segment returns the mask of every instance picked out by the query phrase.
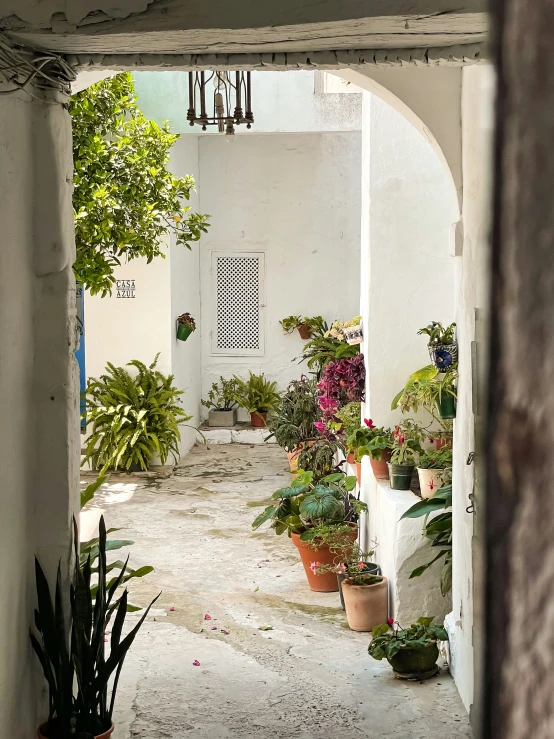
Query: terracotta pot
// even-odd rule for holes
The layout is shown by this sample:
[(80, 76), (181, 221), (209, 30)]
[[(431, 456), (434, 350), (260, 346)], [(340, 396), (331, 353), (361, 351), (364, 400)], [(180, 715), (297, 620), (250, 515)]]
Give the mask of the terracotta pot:
[(298, 459), (304, 447), (296, 447), (292, 452), (287, 452), (287, 456), (289, 464), (289, 468), (291, 472), (296, 472), (298, 469)]
[(358, 483), (361, 487), (362, 470), (362, 466), (361, 462), (357, 462), (355, 463), (356, 467), (356, 475)]
[(359, 632), (370, 632), (375, 626), (385, 623), (388, 617), (388, 580), (384, 577), (381, 583), (370, 585), (355, 585), (345, 579), (342, 584), (342, 592), (344, 599), (347, 619), (350, 629)]
[(346, 458), (347, 463), (351, 465), (355, 465), (355, 454), (351, 452), (351, 453), (348, 454)]
[(262, 428), (266, 427), (267, 423), (267, 412), (254, 412), (250, 414), (251, 416), (251, 426), (258, 428)]
[[(49, 733), (44, 734), (43, 731), (49, 731), (47, 726), (48, 722), (43, 723), (37, 731), (37, 735), (38, 739), (52, 739)], [(112, 734), (114, 730), (114, 726), (113, 723), (111, 727), (108, 731), (96, 736), (95, 739), (108, 739)]]
[(443, 448), (447, 448), (452, 449), (453, 443), (453, 439), (450, 437), (438, 437), (433, 440), (436, 447), (437, 451)]
[(396, 673), (401, 676), (404, 675), (416, 676), (420, 673), (432, 673), (436, 669), (436, 664), (439, 654), (439, 650), (436, 643), (432, 643), (421, 649), (401, 648), (394, 657), (388, 659), (389, 663)]
[(437, 491), (441, 487), (445, 484), (448, 478), (450, 470), (427, 469), (417, 468), (419, 477), (420, 486), (420, 490), (422, 498), (431, 498)]
[[(343, 560), (348, 556), (348, 552), (331, 552), (328, 547), (322, 547), (318, 549), (314, 549), (305, 542), (301, 541), (299, 534), (292, 533), (292, 542), (298, 549), (311, 590), (317, 592), (337, 592), (339, 588), (336, 573), (315, 574), (311, 569), (312, 563), (317, 562), (321, 564), (333, 565), (338, 563)], [(358, 534), (358, 526), (353, 524), (350, 536), (352, 543), (356, 541)]]
[(370, 461), (373, 472), (376, 479), (389, 479), (389, 473), (387, 463), (390, 462), (391, 454), (391, 450), (387, 449), (383, 450), (382, 449), (381, 460), (376, 460), (371, 457)]
[[(365, 563), (364, 571), (370, 574), (381, 575), (382, 573), (380, 565), (373, 563)], [(337, 573), (337, 577), (342, 610), (345, 610), (345, 606), (344, 599), (342, 591), (342, 584), (345, 578), (345, 574)]]
[(309, 340), (311, 337), (311, 330), (310, 326), (305, 324), (301, 324), (298, 328), (298, 329), (300, 336), (303, 340)]

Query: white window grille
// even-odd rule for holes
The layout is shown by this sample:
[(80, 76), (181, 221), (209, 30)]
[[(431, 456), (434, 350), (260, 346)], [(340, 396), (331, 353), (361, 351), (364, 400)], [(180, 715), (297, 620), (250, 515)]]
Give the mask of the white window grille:
[(212, 252), (212, 354), (234, 356), (263, 355), (265, 350), (263, 318), (265, 305), (264, 292), (264, 254), (260, 252)]

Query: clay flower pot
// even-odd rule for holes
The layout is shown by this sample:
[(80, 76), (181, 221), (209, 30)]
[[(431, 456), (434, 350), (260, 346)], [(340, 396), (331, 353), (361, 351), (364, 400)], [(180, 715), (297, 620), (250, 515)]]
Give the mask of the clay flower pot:
[[(298, 548), (301, 559), (311, 590), (317, 592), (336, 592), (339, 590), (337, 576), (334, 572), (319, 574), (314, 573), (312, 566), (314, 562), (318, 562), (319, 564), (334, 565), (347, 558), (348, 552), (331, 552), (327, 546), (316, 549), (310, 547), (307, 543), (300, 540), (300, 535), (292, 532), (292, 542)], [(358, 526), (353, 524), (350, 536), (353, 545), (356, 540), (358, 535)]]
[(289, 464), (289, 468), (290, 472), (297, 472), (298, 468), (298, 459), (302, 451), (302, 447), (298, 447), (289, 452), (287, 452), (287, 456)]
[(438, 436), (433, 440), (437, 451), (443, 448), (447, 448), (452, 449), (453, 441), (452, 437), (444, 436)]
[[(47, 723), (42, 724), (37, 731), (37, 735), (38, 739), (56, 739), (56, 735), (49, 732), (48, 721)], [(96, 736), (95, 739), (109, 739), (115, 729), (113, 723), (109, 730), (101, 734)]]
[(250, 414), (251, 418), (251, 426), (258, 428), (263, 428), (267, 426), (267, 412), (253, 412)]
[(431, 677), (439, 671), (438, 665), (436, 664), (439, 654), (439, 650), (436, 643), (432, 643), (427, 646), (420, 649), (402, 648), (398, 651), (396, 655), (388, 660), (396, 675), (401, 678), (415, 678), (424, 679), (427, 677)]
[(361, 462), (357, 462), (355, 463), (356, 467), (356, 475), (358, 483), (361, 487), (362, 471), (362, 466)]
[(390, 488), (397, 490), (410, 490), (411, 486), (412, 475), (416, 465), (399, 465), (390, 463), (387, 463), (389, 472)]
[(449, 470), (427, 469), (417, 468), (419, 477), (420, 489), (422, 498), (431, 498), (439, 488), (444, 485), (448, 478)]
[(347, 463), (351, 465), (355, 465), (355, 454), (351, 452), (351, 453), (348, 454), (346, 458)]
[(300, 337), (304, 340), (310, 340), (312, 331), (310, 326), (306, 324), (302, 324), (298, 327), (298, 331), (300, 335)]
[(370, 632), (374, 627), (387, 621), (388, 615), (388, 580), (384, 577), (381, 583), (370, 585), (356, 585), (345, 579), (342, 584), (342, 592), (344, 599), (347, 619), (350, 629), (359, 632)]
[(376, 479), (383, 479), (388, 480), (389, 478), (388, 462), (390, 462), (391, 454), (391, 450), (387, 449), (382, 450), (380, 461), (372, 458), (371, 457), (370, 461), (373, 472)]

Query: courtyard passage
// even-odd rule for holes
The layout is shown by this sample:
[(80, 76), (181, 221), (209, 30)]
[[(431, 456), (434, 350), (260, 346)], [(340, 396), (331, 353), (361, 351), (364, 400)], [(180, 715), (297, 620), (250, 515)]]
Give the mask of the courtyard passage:
[(275, 445), (196, 446), (167, 480), (114, 476), (97, 494), (87, 515), (93, 518), (103, 510), (108, 526), (123, 529), (116, 536), (135, 541), (131, 549), (131, 566), (154, 565), (155, 573), (130, 583), (131, 601), (142, 606), (162, 590), (160, 598), (133, 645), (122, 674), (115, 718), (115, 739), (346, 739), (455, 739), (470, 737), (468, 718), (447, 670), (425, 683), (409, 683), (395, 679), (387, 663), (376, 662), (367, 655), (369, 635), (350, 632), (337, 593), (321, 594), (310, 592), (296, 549), (286, 536), (277, 537), (271, 528), (252, 532), (251, 522), (275, 490), (290, 483), (286, 454)]

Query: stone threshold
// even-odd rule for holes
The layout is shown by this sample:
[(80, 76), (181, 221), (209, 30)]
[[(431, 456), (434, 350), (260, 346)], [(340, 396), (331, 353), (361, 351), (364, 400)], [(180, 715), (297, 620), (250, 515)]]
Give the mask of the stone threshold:
[[(233, 443), (250, 445), (255, 444), (264, 444), (266, 439), (270, 432), (267, 428), (256, 428), (247, 423), (238, 423), (231, 427), (210, 427), (205, 423), (200, 426), (197, 436), (197, 443), (202, 444), (229, 444)], [(268, 441), (275, 443), (272, 439)]]

